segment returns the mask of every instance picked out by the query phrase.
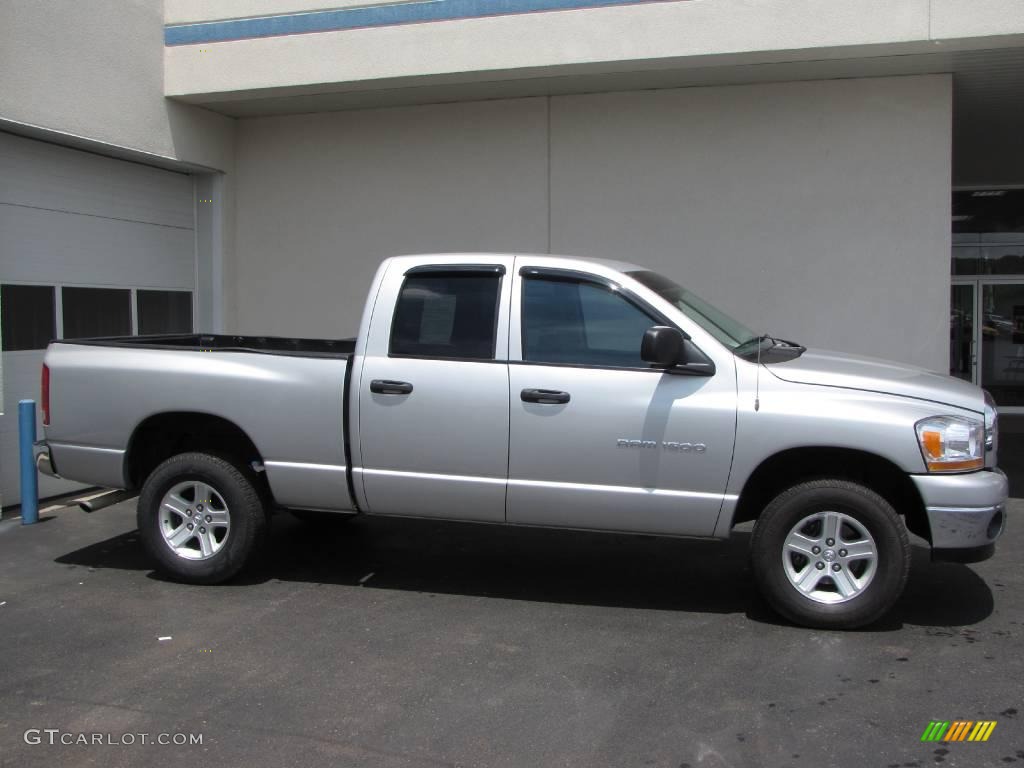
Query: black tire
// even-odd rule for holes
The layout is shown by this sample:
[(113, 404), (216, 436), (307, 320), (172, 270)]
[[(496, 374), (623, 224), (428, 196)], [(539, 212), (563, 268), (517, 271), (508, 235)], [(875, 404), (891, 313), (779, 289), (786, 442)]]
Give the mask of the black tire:
[[(158, 571), (177, 580), (195, 584), (218, 584), (233, 577), (262, 550), (268, 531), (268, 515), (264, 495), (260, 492), (256, 476), (246, 468), (238, 466), (223, 458), (205, 453), (193, 452), (177, 455), (163, 462), (149, 476), (142, 487), (137, 509), (137, 522), (143, 544), (155, 563)], [(165, 539), (161, 526), (168, 517), (162, 514), (161, 505), (165, 495), (176, 486), (190, 481), (206, 483), (221, 498), (226, 508), (222, 513), (229, 519), (229, 525), (218, 550), (202, 559), (190, 559), (177, 553)], [(171, 513), (171, 524), (186, 522), (184, 517)], [(215, 512), (211, 503), (209, 512)]]
[[(908, 534), (899, 516), (888, 502), (872, 490), (855, 483), (841, 480), (822, 479), (802, 483), (788, 489), (771, 501), (757, 520), (751, 542), (753, 571), (759, 587), (769, 603), (778, 613), (797, 624), (822, 629), (850, 629), (870, 624), (883, 616), (901, 595), (908, 578), (911, 556)], [(811, 516), (831, 511), (847, 516), (843, 531), (855, 534), (858, 524), (873, 537), (875, 554), (873, 574), (865, 580), (870, 559), (843, 561), (839, 556), (843, 539), (826, 548), (827, 538), (820, 541), (821, 561), (814, 555), (804, 556), (786, 548), (785, 541), (797, 525)], [(817, 569), (821, 562), (820, 576), (808, 571), (808, 580), (815, 580), (820, 589), (810, 596), (801, 591), (787, 574), (784, 556), (788, 558), (796, 579), (805, 572), (801, 566)], [(844, 596), (828, 572), (837, 565), (863, 584), (859, 591), (847, 588), (853, 596)], [(809, 527), (801, 529), (812, 538), (817, 535), (815, 526), (825, 523), (812, 520)]]
[(292, 516), (303, 523), (312, 527), (327, 529), (343, 529), (358, 515), (354, 514), (331, 512), (325, 512), (309, 510), (288, 509)]

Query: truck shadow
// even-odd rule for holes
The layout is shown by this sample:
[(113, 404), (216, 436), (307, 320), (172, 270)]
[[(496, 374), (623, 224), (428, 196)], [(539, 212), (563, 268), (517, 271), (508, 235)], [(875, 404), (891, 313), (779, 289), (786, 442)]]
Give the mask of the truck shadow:
[[(787, 625), (760, 599), (748, 565), (749, 532), (735, 532), (729, 541), (719, 542), (521, 528), (423, 520), (368, 518), (322, 525), (305, 525), (284, 514), (273, 518), (273, 546), (261, 564), (219, 589), (236, 589), (272, 581), (299, 582), (556, 603), (707, 613), (742, 613), (756, 622)], [(903, 596), (891, 614), (865, 631), (894, 631), (906, 624), (940, 627), (973, 625), (991, 615), (995, 604), (989, 585), (967, 566), (957, 564), (930, 564), (927, 549), (915, 547), (910, 580)], [(56, 562), (99, 568), (151, 571), (151, 565), (133, 531), (58, 557)]]

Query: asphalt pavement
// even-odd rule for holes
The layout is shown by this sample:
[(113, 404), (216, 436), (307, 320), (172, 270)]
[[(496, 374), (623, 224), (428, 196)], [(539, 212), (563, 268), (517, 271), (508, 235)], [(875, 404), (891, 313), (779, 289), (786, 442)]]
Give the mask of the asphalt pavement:
[[(0, 524), (0, 766), (195, 766), (667, 766), (675, 768), (742, 766), (816, 767), (1024, 766), (1024, 571), (1024, 501), (1011, 501), (1008, 530), (994, 559), (977, 565), (933, 564), (918, 546), (907, 591), (889, 618), (866, 630), (842, 633), (800, 629), (776, 618), (757, 595), (747, 563), (748, 532), (719, 543), (406, 520), (364, 519), (324, 530), (276, 516), (271, 547), (263, 566), (227, 586), (194, 587), (163, 580), (151, 571), (135, 533), (133, 501), (90, 515), (67, 508), (30, 527), (11, 519)], [(919, 739), (931, 720), (992, 720), (998, 723), (986, 743), (924, 743)]]

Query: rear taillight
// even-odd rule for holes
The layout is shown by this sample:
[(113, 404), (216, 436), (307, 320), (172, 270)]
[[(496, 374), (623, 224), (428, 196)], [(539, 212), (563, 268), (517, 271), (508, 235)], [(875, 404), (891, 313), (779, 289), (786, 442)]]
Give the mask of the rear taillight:
[(43, 363), (41, 374), (41, 400), (42, 420), (44, 426), (49, 426), (50, 422), (50, 372), (47, 365)]

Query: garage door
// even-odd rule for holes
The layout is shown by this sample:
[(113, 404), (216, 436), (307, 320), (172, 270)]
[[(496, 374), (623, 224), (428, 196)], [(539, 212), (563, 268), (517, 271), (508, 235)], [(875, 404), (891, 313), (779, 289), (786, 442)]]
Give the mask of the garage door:
[[(45, 347), (51, 339), (141, 333), (190, 332), (193, 328), (196, 265), (195, 261), (193, 185), (191, 176), (57, 146), (0, 132), (0, 331), (2, 338), (3, 413), (0, 417), (0, 489), (3, 506), (20, 503), (17, 439), (17, 402), (25, 397), (38, 400), (40, 368)], [(51, 496), (77, 489), (73, 483), (40, 477), (40, 496)]]

